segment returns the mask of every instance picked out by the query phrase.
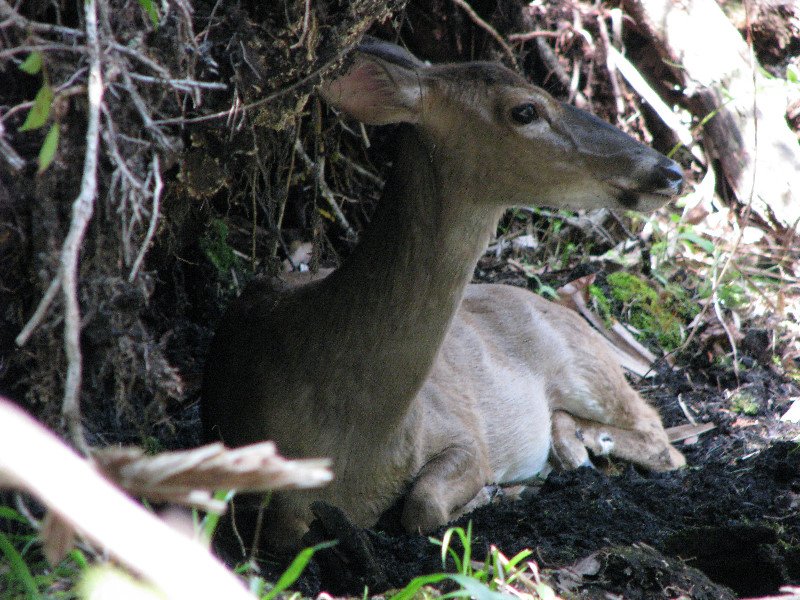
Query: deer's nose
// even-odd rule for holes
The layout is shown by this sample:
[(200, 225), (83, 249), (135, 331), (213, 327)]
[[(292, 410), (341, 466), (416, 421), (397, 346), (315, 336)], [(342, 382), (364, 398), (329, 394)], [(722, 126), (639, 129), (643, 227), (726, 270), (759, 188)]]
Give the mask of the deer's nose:
[(669, 160), (658, 167), (662, 175), (669, 181), (675, 183), (682, 182), (684, 175), (682, 168), (675, 162), (671, 160)]
[(682, 168), (675, 162), (670, 159), (666, 159), (657, 165), (655, 172), (662, 178), (663, 187), (669, 189), (669, 192), (675, 195), (679, 193), (683, 186), (684, 174)]

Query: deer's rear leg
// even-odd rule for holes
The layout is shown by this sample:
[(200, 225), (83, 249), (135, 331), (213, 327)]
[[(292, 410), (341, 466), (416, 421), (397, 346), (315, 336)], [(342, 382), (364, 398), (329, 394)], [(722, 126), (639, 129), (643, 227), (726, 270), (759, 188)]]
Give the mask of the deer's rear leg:
[(402, 526), (409, 532), (426, 533), (448, 523), (464, 512), (473, 509), (490, 500), (490, 496), (484, 489), (487, 483), (489, 470), (485, 462), (474, 447), (450, 446), (429, 460), (418, 473), (405, 499), (401, 519)]
[(645, 421), (637, 423), (638, 427), (627, 429), (583, 419), (556, 409), (552, 416), (552, 451), (561, 466), (568, 469), (591, 464), (587, 449), (598, 456), (612, 456), (641, 466), (654, 471), (664, 471), (679, 468), (687, 463), (681, 453), (671, 446), (660, 423)]

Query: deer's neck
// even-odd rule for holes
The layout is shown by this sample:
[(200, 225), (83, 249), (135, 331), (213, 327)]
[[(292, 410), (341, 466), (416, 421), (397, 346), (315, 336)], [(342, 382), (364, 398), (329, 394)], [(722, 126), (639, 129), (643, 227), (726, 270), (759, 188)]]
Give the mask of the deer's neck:
[[(431, 369), (480, 255), (496, 225), (500, 212), (483, 204), (468, 181), (454, 181), (453, 173), (465, 170), (464, 166), (451, 163), (456, 157), (434, 156), (440, 150), (423, 141), (414, 128), (403, 126), (397, 156), (375, 215), (361, 242), (341, 268), (326, 280), (320, 290), (321, 311), (326, 315), (325, 331), (338, 338), (335, 344), (340, 372), (328, 376), (337, 389), (330, 394), (341, 402), (356, 401), (358, 405), (352, 414), (384, 426), (402, 419)], [(330, 356), (322, 359), (331, 364)]]

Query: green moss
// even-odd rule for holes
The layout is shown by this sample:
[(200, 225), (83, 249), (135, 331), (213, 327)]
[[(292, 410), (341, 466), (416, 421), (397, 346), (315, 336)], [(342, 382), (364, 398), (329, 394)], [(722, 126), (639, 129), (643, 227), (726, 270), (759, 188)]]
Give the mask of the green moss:
[(164, 445), (156, 438), (152, 436), (147, 436), (142, 442), (146, 455), (154, 455), (165, 450)]
[(233, 248), (229, 245), (227, 240), (229, 233), (228, 227), (221, 219), (216, 219), (211, 222), (208, 230), (200, 241), (200, 245), (207, 258), (209, 259), (219, 272), (224, 273), (228, 271), (235, 266), (237, 260)]
[(622, 304), (630, 323), (647, 337), (652, 338), (666, 351), (674, 350), (682, 344), (684, 335), (683, 324), (697, 313), (697, 307), (679, 286), (668, 285), (660, 292), (635, 275), (623, 271), (608, 275), (607, 280), (611, 290), (611, 295), (614, 300)]
[(750, 392), (740, 390), (731, 395), (729, 399), (730, 409), (733, 412), (751, 416), (756, 416), (761, 408), (759, 400)]
[(609, 300), (604, 294), (602, 289), (596, 285), (592, 284), (588, 289), (589, 294), (597, 310), (608, 327), (610, 325), (611, 317), (611, 304)]

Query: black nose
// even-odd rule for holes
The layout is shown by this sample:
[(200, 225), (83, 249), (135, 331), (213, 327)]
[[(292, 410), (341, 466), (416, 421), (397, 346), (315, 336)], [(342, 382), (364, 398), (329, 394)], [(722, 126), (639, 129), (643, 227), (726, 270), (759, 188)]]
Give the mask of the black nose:
[(677, 163), (671, 160), (667, 160), (659, 166), (659, 170), (666, 179), (671, 182), (681, 182), (684, 176), (683, 171)]

